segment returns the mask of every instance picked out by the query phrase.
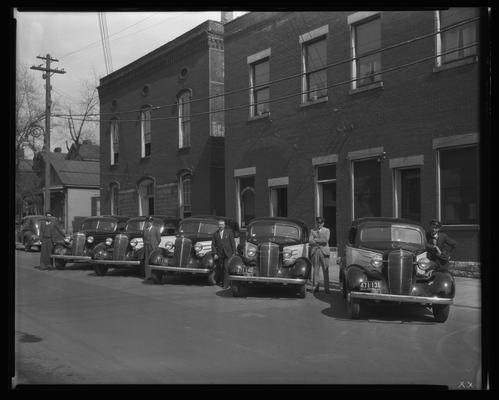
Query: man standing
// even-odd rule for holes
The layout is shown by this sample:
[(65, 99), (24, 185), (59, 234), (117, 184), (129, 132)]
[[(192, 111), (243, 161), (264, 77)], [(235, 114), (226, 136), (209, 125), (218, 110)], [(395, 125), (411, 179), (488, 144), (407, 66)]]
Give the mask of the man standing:
[(431, 261), (436, 262), (442, 270), (448, 270), (448, 261), (449, 261), (451, 252), (455, 249), (457, 242), (452, 239), (446, 234), (440, 232), (442, 225), (440, 221), (436, 220), (432, 220), (430, 223), (430, 230), (426, 233), (428, 257)]
[(56, 242), (65, 236), (64, 232), (58, 224), (56, 219), (53, 217), (51, 212), (47, 211), (45, 214), (46, 218), (41, 224), (40, 229), (42, 245), (41, 244), (40, 261), (39, 270), (50, 270), (54, 269), (51, 264), (51, 255), (54, 243)]
[(236, 252), (236, 247), (233, 233), (230, 229), (226, 229), (224, 220), (218, 220), (218, 231), (215, 232), (212, 237), (212, 252), (214, 260), (218, 262), (218, 266), (217, 283), (222, 285), (225, 290), (229, 287), (227, 266), (228, 259)]
[(330, 293), (329, 286), (329, 269), (328, 271), (329, 264), (330, 248), (329, 246), (330, 230), (324, 227), (324, 219), (321, 217), (316, 217), (316, 229), (311, 230), (309, 238), (310, 250), (313, 272), (312, 280), (313, 292), (319, 292), (319, 268), (322, 268), (323, 274), (325, 293)]
[(161, 240), (161, 236), (160, 227), (154, 224), (153, 216), (149, 216), (146, 220), (143, 237), (144, 247), (144, 254), (145, 276), (145, 281), (149, 281), (152, 280), (151, 269), (146, 266), (149, 264), (149, 258), (152, 252), (158, 248)]

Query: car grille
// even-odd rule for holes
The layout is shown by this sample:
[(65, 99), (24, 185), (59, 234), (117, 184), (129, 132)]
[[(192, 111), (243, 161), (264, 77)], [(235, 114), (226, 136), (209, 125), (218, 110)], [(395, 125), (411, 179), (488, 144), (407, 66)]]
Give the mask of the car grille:
[(173, 266), (178, 267), (187, 267), (189, 263), (191, 252), (192, 246), (192, 242), (189, 238), (181, 237), (175, 240), (175, 247), (173, 259)]
[(128, 246), (128, 236), (119, 234), (115, 236), (114, 244), (113, 259), (114, 260), (124, 260), (125, 258), (126, 251)]
[(413, 263), (413, 253), (401, 249), (399, 250), (390, 252), (388, 255), (387, 275), (389, 288), (391, 294), (404, 295), (409, 295), (411, 292), (414, 270)]
[(263, 243), (259, 246), (259, 272), (260, 276), (273, 277), (278, 266), (279, 262), (279, 246), (274, 243), (267, 242)]
[(83, 233), (81, 233), (80, 232), (73, 235), (73, 255), (78, 256), (79, 256), (83, 255), (86, 239), (86, 235)]

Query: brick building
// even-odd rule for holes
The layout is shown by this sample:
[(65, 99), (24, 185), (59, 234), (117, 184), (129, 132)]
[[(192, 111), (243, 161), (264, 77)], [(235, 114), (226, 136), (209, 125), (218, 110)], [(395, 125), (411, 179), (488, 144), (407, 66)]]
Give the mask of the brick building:
[(452, 8), (444, 11), (283, 12), (255, 12), (246, 14), (226, 24), (224, 37), (226, 109), (235, 108), (225, 114), (226, 215), (238, 219), (242, 226), (254, 216), (279, 215), (300, 218), (312, 226), (315, 216), (322, 215), (333, 232), (330, 245), (336, 246), (345, 243), (348, 227), (353, 218), (365, 216), (400, 216), (426, 223), (433, 218), (441, 219), (447, 232), (460, 243), (453, 256), (459, 260), (479, 260), (479, 87), (480, 59), (476, 43), (479, 39), (479, 8)]
[(224, 91), (223, 76), (223, 24), (215, 21), (207, 21), (202, 24), (135, 61), (101, 79), (99, 88), (101, 120), (100, 129), (101, 171), (101, 210), (103, 214), (141, 215), (156, 214), (168, 214), (182, 217), (200, 213), (210, 213), (224, 214), (224, 124), (223, 113), (207, 113), (223, 107), (223, 97), (212, 97)]

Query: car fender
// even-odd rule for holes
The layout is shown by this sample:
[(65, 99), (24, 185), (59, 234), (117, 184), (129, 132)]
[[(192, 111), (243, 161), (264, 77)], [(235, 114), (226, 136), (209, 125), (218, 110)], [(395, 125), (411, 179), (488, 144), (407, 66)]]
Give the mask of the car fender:
[(453, 277), (450, 273), (446, 272), (434, 272), (433, 274), (434, 278), (431, 287), (430, 285), (432, 294), (447, 298), (453, 298), (455, 294), (455, 281)]
[(229, 274), (239, 274), (242, 272), (238, 272), (238, 267), (242, 269), (245, 265), (245, 264), (243, 260), (240, 256), (236, 255), (233, 255), (228, 261), (228, 268)]
[(207, 252), (201, 259), (201, 264), (202, 268), (212, 269), (214, 267), (215, 263), (211, 252)]
[(107, 247), (103, 241), (95, 246), (94, 247), (92, 251), (92, 258), (95, 258), (95, 254), (101, 250), (105, 250), (107, 253)]
[(309, 279), (312, 267), (311, 261), (308, 258), (304, 257), (299, 257), (295, 262), (295, 263), (292, 268), (295, 276), (300, 278), (302, 277), (305, 279)]
[(345, 274), (346, 288), (349, 290), (354, 290), (358, 288), (361, 283), (367, 280), (366, 272), (365, 269), (358, 265), (351, 265), (346, 267), (344, 272)]

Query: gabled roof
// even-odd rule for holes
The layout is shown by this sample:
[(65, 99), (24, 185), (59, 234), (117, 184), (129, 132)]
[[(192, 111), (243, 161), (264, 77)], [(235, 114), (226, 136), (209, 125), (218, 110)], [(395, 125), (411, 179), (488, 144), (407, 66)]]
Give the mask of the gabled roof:
[(63, 186), (94, 186), (99, 187), (100, 183), (100, 162), (66, 160), (52, 159), (51, 163)]
[(74, 142), (65, 158), (69, 160), (94, 161), (100, 161), (100, 146), (95, 144), (87, 143), (81, 143), (78, 151), (78, 155), (75, 159), (76, 148), (75, 150)]

